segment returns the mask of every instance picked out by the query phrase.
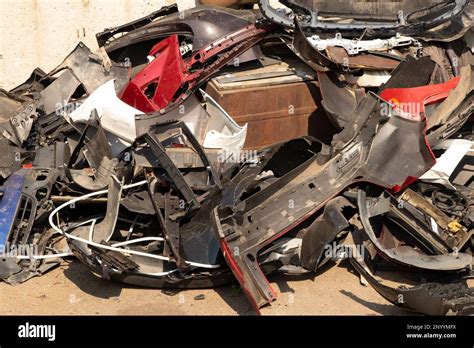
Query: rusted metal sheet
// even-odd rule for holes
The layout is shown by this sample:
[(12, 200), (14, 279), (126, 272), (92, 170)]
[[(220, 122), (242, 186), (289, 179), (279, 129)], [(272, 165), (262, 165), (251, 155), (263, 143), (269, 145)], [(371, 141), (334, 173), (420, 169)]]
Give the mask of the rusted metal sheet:
[(344, 48), (340, 47), (328, 47), (326, 50), (329, 58), (342, 65), (345, 65), (349, 68), (361, 68), (369, 70), (392, 70), (396, 68), (399, 64), (402, 58), (398, 59), (394, 59), (373, 54), (362, 53), (358, 55), (353, 56), (349, 56), (347, 52)]
[(210, 83), (207, 88), (207, 92), (232, 116), (235, 121), (241, 125), (248, 124), (247, 140), (243, 148), (250, 149), (258, 148), (306, 135), (312, 134), (311, 124), (317, 116), (324, 118), (323, 111), (318, 108), (318, 102), (321, 98), (316, 82), (301, 82), (282, 84), (267, 87), (245, 88), (226, 90), (219, 90), (215, 83)]

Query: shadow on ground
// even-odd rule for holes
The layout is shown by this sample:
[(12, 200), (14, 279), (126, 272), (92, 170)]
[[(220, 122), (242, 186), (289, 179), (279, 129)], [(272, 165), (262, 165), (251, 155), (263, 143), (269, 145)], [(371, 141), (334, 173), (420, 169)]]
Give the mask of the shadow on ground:
[[(128, 288), (135, 289), (150, 289), (128, 284), (115, 282), (103, 279), (91, 273), (88, 267), (81, 263), (74, 261), (65, 266), (64, 272), (65, 277), (77, 286), (83, 292), (95, 297), (103, 299), (108, 299), (120, 296), (122, 289)], [(253, 315), (255, 314), (248, 301), (238, 285), (230, 285), (212, 288), (238, 315)], [(187, 290), (179, 289), (155, 289), (168, 296), (174, 296), (181, 292)]]
[(72, 261), (64, 269), (64, 275), (82, 291), (92, 296), (104, 299), (120, 296), (122, 289), (128, 285), (99, 278), (90, 272), (89, 268), (81, 263), (80, 262)]
[(347, 296), (353, 300), (378, 313), (384, 315), (413, 315), (413, 313), (398, 307), (394, 305), (388, 304), (380, 304), (367, 301), (350, 292), (343, 290), (338, 291), (343, 295)]
[[(133, 289), (141, 289), (142, 287), (106, 280), (92, 274), (86, 266), (79, 262), (74, 261), (63, 267), (64, 275), (82, 291), (92, 296), (103, 299), (108, 299), (120, 296), (122, 289), (130, 288)], [(268, 278), (274, 288), (278, 287), (280, 295), (296, 293), (290, 283), (309, 280), (317, 280), (318, 277), (330, 270), (334, 266), (346, 269), (349, 276), (359, 276), (352, 268), (349, 263), (343, 261), (337, 265), (333, 262), (329, 262), (323, 266), (316, 273), (311, 273), (300, 275), (277, 274), (271, 275)], [(245, 295), (242, 291), (238, 283), (212, 288), (228, 305), (234, 312), (240, 315), (256, 315), (254, 311)], [(345, 290), (339, 290), (340, 293), (350, 298), (354, 301), (382, 315), (408, 315), (412, 313), (390, 304), (381, 304), (367, 301), (359, 297), (352, 292)], [(168, 296), (174, 296), (182, 291), (187, 291), (180, 289), (155, 289)]]

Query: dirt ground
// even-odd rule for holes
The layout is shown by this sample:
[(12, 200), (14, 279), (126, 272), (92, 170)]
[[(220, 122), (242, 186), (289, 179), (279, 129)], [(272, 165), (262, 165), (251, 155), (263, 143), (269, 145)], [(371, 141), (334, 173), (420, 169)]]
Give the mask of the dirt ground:
[[(244, 295), (237, 286), (227, 286), (211, 289), (186, 290), (167, 294), (158, 289), (139, 288), (101, 279), (95, 276), (83, 265), (77, 261), (71, 261), (42, 276), (31, 279), (25, 283), (16, 286), (0, 283), (0, 315), (240, 315), (254, 315)], [(403, 315), (409, 313), (392, 305), (375, 292), (370, 286), (366, 287), (361, 284), (358, 277), (345, 261), (337, 265), (327, 265), (315, 276), (298, 277), (283, 275), (277, 275), (269, 279), (278, 296), (278, 300), (272, 305), (262, 309), (262, 315)]]

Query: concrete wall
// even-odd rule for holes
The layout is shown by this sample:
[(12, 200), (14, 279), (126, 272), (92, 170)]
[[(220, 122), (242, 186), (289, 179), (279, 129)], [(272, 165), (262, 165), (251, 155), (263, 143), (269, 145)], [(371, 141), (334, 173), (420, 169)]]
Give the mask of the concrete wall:
[[(8, 90), (27, 79), (34, 68), (39, 67), (47, 72), (57, 66), (70, 51), (81, 41), (94, 50), (98, 47), (94, 35), (106, 28), (120, 25), (143, 16), (164, 6), (176, 2), (172, 0), (0, 0), (0, 11), (2, 18), (0, 22), (0, 87)], [(177, 0), (180, 11), (194, 6), (196, 0)]]

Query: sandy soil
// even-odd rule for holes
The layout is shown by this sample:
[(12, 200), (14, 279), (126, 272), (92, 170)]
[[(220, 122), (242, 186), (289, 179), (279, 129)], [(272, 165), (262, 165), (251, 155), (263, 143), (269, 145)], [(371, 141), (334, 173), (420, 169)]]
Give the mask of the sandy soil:
[[(107, 281), (94, 276), (85, 266), (76, 261), (71, 261), (40, 277), (35, 278), (14, 287), (0, 282), (0, 315), (240, 315), (254, 315), (244, 295), (238, 286), (226, 286), (213, 289), (205, 289), (177, 291), (169, 294), (157, 289), (140, 288)], [(269, 279), (278, 296), (278, 300), (272, 305), (262, 309), (262, 315), (403, 315), (409, 313), (392, 305), (375, 292), (372, 288), (361, 285), (359, 278), (350, 268), (345, 261), (338, 265), (327, 265), (315, 276), (297, 277), (278, 275)]]

